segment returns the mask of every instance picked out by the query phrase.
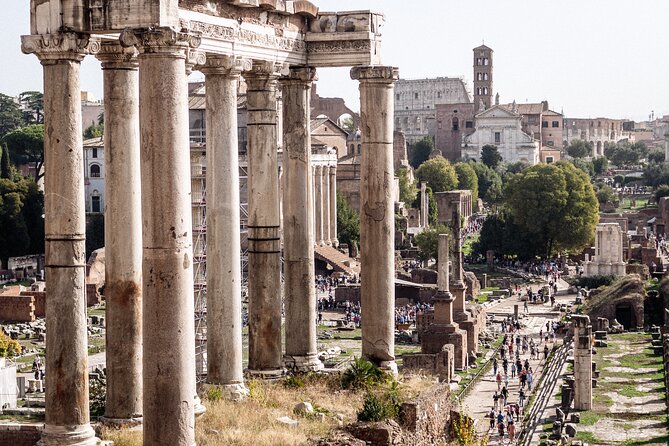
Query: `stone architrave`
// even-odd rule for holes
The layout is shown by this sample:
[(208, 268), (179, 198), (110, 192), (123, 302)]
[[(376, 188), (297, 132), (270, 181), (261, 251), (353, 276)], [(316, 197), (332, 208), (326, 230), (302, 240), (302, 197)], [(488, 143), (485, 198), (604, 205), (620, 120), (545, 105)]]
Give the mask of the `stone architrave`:
[(98, 441), (90, 424), (89, 411), (88, 358), (85, 282), (85, 206), (81, 122), (80, 65), (85, 55), (99, 51), (99, 41), (79, 34), (65, 32), (56, 34), (22, 37), (22, 51), (27, 54), (35, 53), (43, 66), (44, 93), (45, 209), (46, 276), (49, 298), (46, 314), (46, 324), (49, 335), (46, 340), (46, 418), (40, 446), (69, 445), (84, 446), (95, 445)]
[(186, 60), (189, 50), (201, 44), (199, 36), (170, 28), (126, 29), (119, 38), (124, 46), (135, 46), (139, 51), (139, 70), (143, 239), (143, 321), (144, 335), (143, 368), (144, 406), (143, 441), (144, 446), (162, 446), (168, 444), (195, 445), (194, 419), (196, 390), (195, 385), (194, 302), (191, 192), (190, 173), (188, 98), (186, 70)]
[(314, 212), (310, 198), (312, 194), (312, 176), (309, 116), (310, 108), (310, 94), (312, 83), (316, 78), (316, 70), (312, 68), (296, 68), (290, 70), (289, 76), (282, 79), (283, 93), (284, 138), (283, 163), (283, 219), (284, 251), (285, 352), (284, 361), (286, 368), (297, 371), (315, 371), (323, 368), (317, 352), (315, 277), (314, 268), (314, 241), (313, 226)]
[(336, 186), (336, 166), (329, 166), (330, 186), (329, 192), (330, 196), (329, 198), (330, 210), (330, 223), (329, 221), (330, 229), (330, 238), (333, 246), (338, 247), (339, 243), (337, 237), (337, 209)]
[(592, 328), (590, 324), (589, 316), (583, 315), (572, 315), (572, 321), (574, 333), (573, 341), (574, 345), (574, 410), (592, 410)]
[(314, 166), (315, 206), (314, 210), (315, 228), (315, 246), (324, 246), (324, 226), (323, 215), (324, 217), (323, 208), (323, 174), (324, 166), (320, 165)]
[(281, 335), (281, 266), (279, 190), (277, 140), (277, 82), (283, 66), (270, 62), (254, 61), (251, 71), (244, 75), (247, 85), (248, 123), (248, 203), (249, 209), (248, 226), (249, 236), (248, 259), (249, 279), (248, 290), (249, 298), (249, 371), (252, 375), (269, 378), (283, 375), (283, 365)]
[(240, 206), (238, 152), (237, 105), (238, 87), (241, 73), (251, 68), (251, 60), (216, 55), (208, 57), (201, 71), (205, 75), (207, 111), (207, 179), (207, 271), (207, 383), (223, 387), (226, 397), (235, 400), (243, 398), (249, 392), (244, 384), (242, 346), (242, 303), (240, 237)]
[(400, 75), (397, 68), (385, 66), (358, 66), (351, 69), (351, 78), (359, 81), (362, 137), (361, 182), (361, 228), (361, 291), (362, 331), (362, 355), (380, 366), (396, 372), (394, 345), (395, 327), (395, 286), (394, 238), (393, 165), (393, 130), (394, 84)]
[(137, 53), (135, 48), (124, 48), (117, 42), (104, 42), (97, 57), (102, 63), (104, 84), (106, 181), (105, 240), (106, 260), (105, 273), (106, 325), (106, 378), (107, 388), (104, 423), (114, 426), (128, 427), (142, 423), (142, 230), (139, 118), (139, 83)]
[(480, 328), (476, 320), (466, 309), (466, 299), (465, 297), (467, 289), (464, 279), (462, 244), (461, 213), (457, 210), (453, 212), (452, 225), (452, 229), (454, 236), (454, 253), (452, 269), (452, 274), (453, 282), (450, 288), (454, 296), (454, 319), (460, 328), (466, 331), (467, 335), (467, 353), (478, 352), (478, 337)]
[(438, 292), (431, 298), (434, 305), (434, 317), (433, 321), (421, 337), (421, 347), (422, 353), (437, 354), (441, 352), (445, 344), (453, 345), (454, 359), (454, 367), (458, 370), (463, 370), (467, 368), (467, 333), (458, 327), (453, 320), (453, 306), (454, 298), (450, 291), (449, 282), (449, 238), (447, 234), (440, 234), (438, 245)]

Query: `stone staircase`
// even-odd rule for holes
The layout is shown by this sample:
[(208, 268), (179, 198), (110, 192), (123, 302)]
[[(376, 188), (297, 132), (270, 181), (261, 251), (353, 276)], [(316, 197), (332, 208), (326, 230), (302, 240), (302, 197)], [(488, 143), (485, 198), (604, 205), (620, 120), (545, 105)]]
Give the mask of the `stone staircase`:
[(357, 261), (344, 254), (332, 246), (317, 246), (315, 249), (315, 258), (330, 263), (335, 271), (351, 274), (359, 274), (360, 270), (360, 267)]

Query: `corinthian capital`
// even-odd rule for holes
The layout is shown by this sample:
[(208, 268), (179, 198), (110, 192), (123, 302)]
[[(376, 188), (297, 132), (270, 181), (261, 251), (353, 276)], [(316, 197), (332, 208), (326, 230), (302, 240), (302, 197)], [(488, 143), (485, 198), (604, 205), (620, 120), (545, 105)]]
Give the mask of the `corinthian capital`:
[(187, 58), (189, 50), (199, 47), (201, 40), (201, 34), (184, 29), (179, 31), (169, 27), (160, 27), (156, 28), (129, 28), (124, 30), (121, 34), (119, 39), (122, 46), (127, 47), (135, 46), (139, 50), (140, 54), (170, 54), (180, 57)]
[(395, 67), (385, 66), (356, 66), (351, 68), (350, 76), (354, 80), (358, 80), (363, 82), (393, 83), (399, 79), (399, 69)]
[(317, 71), (315, 68), (307, 67), (295, 67), (289, 69), (287, 76), (284, 77), (280, 80), (284, 83), (298, 83), (309, 84), (313, 82), (318, 80)]
[(100, 50), (95, 57), (101, 62), (103, 69), (136, 69), (138, 66), (137, 56), (138, 52), (135, 47), (122, 47), (118, 41), (103, 41)]
[(234, 56), (216, 55), (208, 55), (206, 62), (199, 70), (206, 75), (217, 75), (238, 76), (243, 72), (250, 71), (252, 67), (252, 61), (249, 59)]
[(190, 48), (187, 53), (186, 62), (186, 72), (189, 76), (195, 67), (200, 67), (204, 65), (207, 59), (205, 51), (200, 51), (196, 49)]
[(258, 60), (254, 60), (250, 72), (244, 76), (249, 77), (253, 76), (260, 77), (272, 77), (277, 78), (283, 75), (287, 75), (289, 71), (289, 65), (278, 62), (264, 61)]
[(21, 37), (22, 43), (21, 48), (23, 53), (28, 54), (36, 54), (40, 61), (44, 64), (54, 63), (61, 60), (67, 60), (82, 61), (87, 54), (94, 54), (98, 52), (100, 48), (100, 40), (85, 34), (70, 32), (61, 32), (63, 33), (40, 35), (30, 35)]

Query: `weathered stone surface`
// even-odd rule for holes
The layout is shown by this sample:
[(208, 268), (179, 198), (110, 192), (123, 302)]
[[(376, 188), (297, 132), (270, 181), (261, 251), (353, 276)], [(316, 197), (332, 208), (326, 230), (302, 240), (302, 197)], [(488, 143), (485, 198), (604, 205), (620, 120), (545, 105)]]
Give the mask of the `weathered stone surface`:
[(297, 404), (296, 404), (293, 410), (294, 413), (303, 415), (306, 414), (310, 414), (314, 413), (314, 409), (311, 403), (309, 402), (302, 402)]
[(570, 437), (574, 437), (576, 434), (576, 429), (575, 425), (571, 423), (567, 423), (566, 425), (565, 423), (564, 429), (565, 433)]

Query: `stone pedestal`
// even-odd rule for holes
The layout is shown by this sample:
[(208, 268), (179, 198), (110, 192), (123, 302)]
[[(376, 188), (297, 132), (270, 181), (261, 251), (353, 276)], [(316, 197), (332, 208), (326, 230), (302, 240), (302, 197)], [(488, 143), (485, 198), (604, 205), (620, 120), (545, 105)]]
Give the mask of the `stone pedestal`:
[(242, 322), (240, 240), (240, 225), (237, 108), (238, 81), (242, 72), (251, 68), (251, 60), (221, 56), (210, 56), (202, 70), (206, 77), (207, 125), (207, 210), (206, 214), (207, 232), (207, 383), (223, 387), (226, 397), (233, 399), (243, 398), (248, 392), (244, 384), (242, 359)]
[(395, 306), (394, 217), (393, 186), (393, 126), (394, 84), (399, 76), (397, 68), (380, 66), (362, 66), (352, 68), (351, 77), (360, 82), (361, 127), (362, 131), (361, 189), (361, 251), (361, 299), (362, 321), (362, 355), (380, 366), (396, 371), (394, 344), (395, 325), (394, 312)]
[(279, 191), (277, 141), (277, 81), (280, 75), (281, 66), (273, 63), (254, 61), (251, 72), (244, 75), (247, 85), (248, 123), (248, 205), (249, 209), (248, 226), (249, 245), (248, 249), (249, 269), (248, 299), (249, 321), (249, 373), (265, 379), (283, 375), (283, 365), (281, 335), (281, 264)]
[(97, 57), (102, 62), (105, 96), (105, 149), (106, 171), (105, 193), (106, 199), (105, 226), (105, 290), (107, 326), (106, 333), (106, 374), (107, 390), (104, 423), (116, 426), (131, 427), (142, 422), (142, 237), (139, 120), (139, 100), (137, 51), (133, 48), (122, 48), (118, 42), (103, 43)]
[(467, 333), (453, 323), (453, 313), (452, 309), (453, 297), (449, 290), (449, 258), (448, 235), (440, 233), (439, 238), (438, 285), (438, 292), (432, 299), (434, 306), (434, 318), (433, 323), (429, 325), (421, 337), (421, 352), (429, 354), (437, 354), (441, 352), (444, 345), (449, 344), (453, 346), (454, 367), (458, 370), (463, 370), (467, 368)]
[(284, 141), (283, 162), (284, 171), (283, 204), (284, 246), (285, 345), (286, 351), (284, 358), (286, 368), (296, 371), (312, 371), (322, 369), (323, 365), (318, 358), (316, 325), (317, 321), (314, 281), (314, 244), (313, 223), (314, 213), (310, 198), (312, 194), (311, 146), (309, 117), (310, 109), (310, 94), (312, 82), (316, 77), (316, 70), (309, 68), (291, 69), (289, 77), (282, 79), (283, 89)]
[(592, 349), (591, 344), (592, 330), (589, 317), (581, 315), (572, 315), (572, 321), (574, 332), (574, 336), (573, 340), (574, 344), (574, 410), (591, 410), (592, 406)]
[(143, 326), (145, 335), (143, 339), (143, 371), (144, 405), (143, 445), (148, 446), (163, 446), (167, 444), (195, 445), (194, 422), (195, 382), (194, 303), (191, 193), (190, 175), (188, 96), (186, 69), (186, 58), (191, 48), (199, 45), (199, 37), (169, 28), (146, 29), (127, 29), (121, 35), (121, 43), (126, 46), (135, 46), (139, 49), (141, 159), (143, 239)]
[(22, 37), (22, 52), (35, 53), (43, 66), (44, 93), (45, 211), (46, 278), (49, 297), (46, 313), (46, 324), (49, 335), (46, 340), (46, 418), (40, 446), (92, 446), (98, 442), (90, 424), (85, 279), (85, 206), (81, 123), (80, 64), (86, 54), (99, 50), (99, 42), (82, 35), (64, 32), (59, 34)]

